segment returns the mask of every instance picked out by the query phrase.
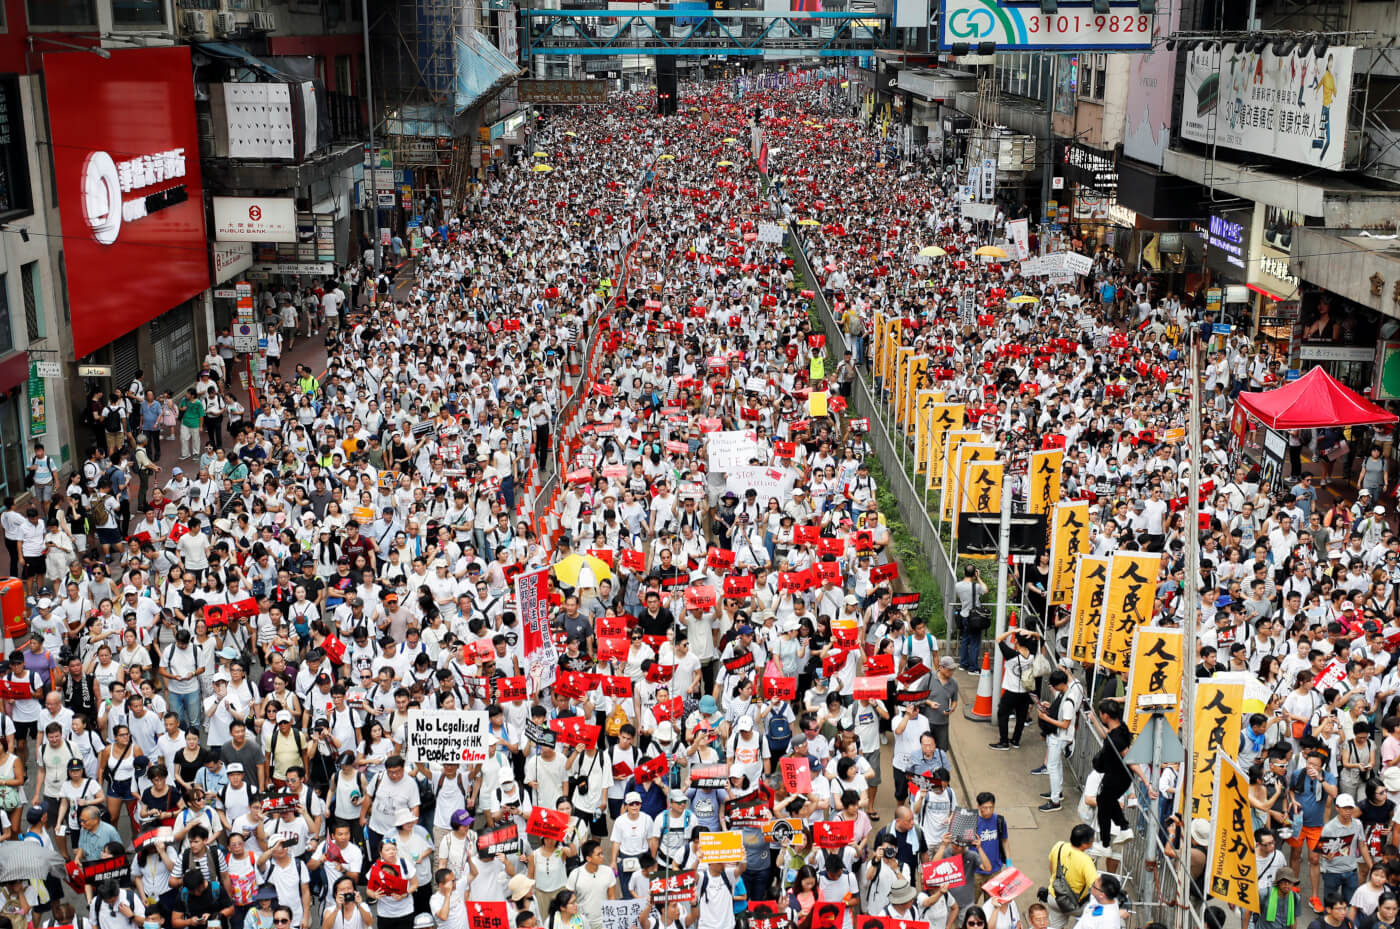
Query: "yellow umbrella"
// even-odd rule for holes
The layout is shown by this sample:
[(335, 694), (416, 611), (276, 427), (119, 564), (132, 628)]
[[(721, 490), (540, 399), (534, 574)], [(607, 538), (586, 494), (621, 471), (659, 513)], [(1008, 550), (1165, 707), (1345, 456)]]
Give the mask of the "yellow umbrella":
[(1000, 258), (1007, 258), (1008, 254), (1005, 250), (997, 246), (991, 245), (986, 245), (976, 249), (974, 254), (978, 256)]
[(1034, 304), (1039, 302), (1039, 298), (1028, 295), (1021, 295), (1006, 301), (1010, 304)]
[(917, 253), (921, 257), (941, 257), (947, 254), (945, 250), (937, 246), (926, 246)]
[(595, 556), (573, 553), (554, 565), (553, 570), (555, 576), (559, 581), (572, 587), (577, 587), (580, 574), (585, 565), (590, 568), (596, 581), (612, 578), (612, 573), (605, 562)]
[(533, 171), (539, 173), (547, 173), (554, 170), (553, 166), (545, 164), (537, 164), (533, 167)]
[(532, 155), (536, 158), (548, 158), (549, 156), (547, 152), (541, 151), (535, 151)]
[(821, 224), (816, 220), (808, 218), (797, 220), (797, 225), (802, 226), (818, 226)]
[(734, 165), (731, 161), (725, 160), (717, 162), (718, 166), (727, 167)]
[(733, 143), (738, 140), (734, 137), (725, 137), (722, 141), (725, 143)]
[(572, 138), (577, 137), (577, 133), (573, 131), (566, 131), (564, 134), (568, 137)]
[(662, 160), (667, 161), (674, 160), (676, 156), (668, 153), (658, 156), (658, 160)]

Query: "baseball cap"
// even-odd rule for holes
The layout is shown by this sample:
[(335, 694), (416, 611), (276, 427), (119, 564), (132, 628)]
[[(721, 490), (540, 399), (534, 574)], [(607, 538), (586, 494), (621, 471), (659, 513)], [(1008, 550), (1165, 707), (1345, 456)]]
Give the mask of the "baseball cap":
[(244, 773), (244, 766), (240, 762), (235, 762), (228, 765), (227, 770), (227, 774), (238, 773)]
[(289, 711), (283, 710), (277, 713), (275, 720), (278, 723), (286, 722), (291, 723), (292, 721), (292, 717)]
[(642, 803), (642, 798), (639, 792), (633, 791), (626, 794), (624, 800), (624, 804), (638, 803)]
[(1353, 796), (1347, 793), (1342, 793), (1337, 795), (1334, 804), (1337, 809), (1347, 808), (1356, 808), (1357, 805)]

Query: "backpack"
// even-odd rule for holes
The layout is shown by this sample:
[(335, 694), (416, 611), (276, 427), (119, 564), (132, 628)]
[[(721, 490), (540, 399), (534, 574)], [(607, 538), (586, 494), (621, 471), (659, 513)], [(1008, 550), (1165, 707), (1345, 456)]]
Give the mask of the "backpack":
[[(205, 859), (209, 869), (207, 877), (211, 896), (217, 898), (221, 888), (216, 852), (217, 846), (212, 843), (206, 846)], [(193, 866), (192, 851), (188, 847), (182, 852), (181, 861), (182, 874), (190, 872)], [(187, 887), (181, 886), (181, 901), (187, 900), (188, 892)]]
[(108, 521), (109, 515), (105, 496), (99, 496), (94, 500), (92, 508), (92, 524), (96, 527), (100, 527)]
[(119, 411), (113, 408), (108, 411), (103, 420), (104, 429), (108, 432), (114, 433), (123, 432), (123, 427), (122, 418)]
[(785, 755), (790, 745), (792, 734), (790, 724), (785, 715), (775, 713), (769, 715), (766, 725), (766, 733), (770, 754), (774, 756)]
[[(275, 728), (270, 740), (267, 754), (270, 767), (276, 756), (276, 748), (278, 740), (280, 736), (280, 728)], [(296, 746), (299, 754), (304, 754), (304, 742), (301, 730), (294, 727), (292, 730)]]

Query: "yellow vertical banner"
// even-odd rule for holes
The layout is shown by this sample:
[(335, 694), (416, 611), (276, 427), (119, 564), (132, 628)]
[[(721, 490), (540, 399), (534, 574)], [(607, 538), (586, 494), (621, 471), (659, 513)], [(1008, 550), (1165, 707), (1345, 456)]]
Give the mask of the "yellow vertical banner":
[(877, 376), (883, 376), (884, 367), (886, 318), (883, 313), (876, 311), (874, 318), (874, 325), (871, 349), (872, 368)]
[(1097, 663), (1104, 670), (1127, 672), (1129, 668), (1133, 635), (1137, 627), (1146, 624), (1152, 616), (1161, 564), (1161, 555), (1157, 553), (1121, 552), (1113, 554), (1102, 618)]
[(1184, 664), (1182, 652), (1183, 638), (1180, 630), (1151, 626), (1137, 628), (1134, 636), (1126, 718), (1131, 731), (1137, 735), (1154, 712), (1164, 713), (1174, 728), (1179, 728), (1177, 710), (1180, 704)]
[(908, 408), (907, 404), (908, 370), (915, 351), (912, 347), (901, 346), (896, 349), (893, 392), (894, 412), (897, 422), (903, 425), (907, 424), (906, 412)]
[(906, 374), (907, 381), (904, 396), (904, 412), (903, 421), (907, 429), (913, 429), (917, 407), (916, 398), (924, 390), (925, 373), (927, 366), (927, 358), (916, 354), (909, 362)]
[(953, 431), (963, 429), (965, 415), (965, 405), (940, 403), (933, 408), (930, 417), (930, 431), (925, 443), (927, 450), (927, 471), (926, 492), (936, 488), (941, 491), (944, 485), (944, 465), (947, 436)]
[(1236, 758), (1238, 751), (1242, 727), (1244, 691), (1244, 683), (1221, 683), (1208, 678), (1195, 681), (1195, 704), (1192, 718), (1194, 747), (1192, 759), (1194, 766), (1192, 781), (1191, 813), (1186, 820), (1210, 817), (1215, 786), (1214, 776), (1217, 757)]
[(896, 352), (899, 344), (902, 321), (896, 318), (886, 320), (885, 335), (885, 347), (883, 367), (881, 373), (883, 390), (892, 394), (892, 386), (891, 379), (895, 370)]
[[(941, 461), (938, 471), (938, 489), (945, 499), (953, 492), (952, 488), (956, 485), (957, 447), (965, 441), (975, 441), (981, 438), (980, 431), (964, 429), (954, 429), (943, 433)], [(946, 514), (951, 513), (951, 503), (941, 510)]]
[(1214, 802), (1211, 811), (1212, 837), (1207, 872), (1209, 876), (1208, 894), (1240, 908), (1257, 914), (1261, 912), (1258, 884), (1258, 862), (1248, 790), (1248, 778), (1235, 761), (1221, 752), (1217, 758), (1213, 781)]
[(923, 474), (927, 469), (929, 458), (929, 440), (935, 408), (943, 400), (944, 392), (920, 388), (915, 395), (915, 474)]
[(1105, 596), (1109, 564), (1108, 557), (1084, 555), (1079, 558), (1076, 572), (1071, 613), (1073, 622), (1070, 654), (1072, 660), (1086, 664), (1093, 664), (1097, 654), (1099, 633), (1099, 621)]
[(1063, 450), (1056, 449), (1031, 452), (1029, 463), (1029, 474), (1030, 484), (1028, 500), (1028, 511), (1033, 514), (1048, 513), (1055, 504), (1059, 502), (1063, 464)]
[(1051, 513), (1051, 574), (1048, 592), (1048, 603), (1053, 606), (1069, 607), (1073, 594), (1076, 575), (1076, 565), (1079, 558), (1088, 548), (1089, 539), (1088, 518), (1089, 505), (1087, 501), (1076, 501), (1056, 504)]
[(960, 441), (955, 452), (951, 452), (947, 468), (947, 478), (942, 499), (942, 511), (945, 520), (954, 520), (963, 490), (963, 482), (969, 462), (995, 458), (996, 447), (990, 445), (972, 444), (966, 441)]
[[(964, 475), (962, 502), (960, 512), (986, 515), (1001, 513), (1004, 470), (1004, 463), (993, 460), (979, 460), (968, 462)], [(962, 449), (970, 452), (983, 446), (963, 445)]]

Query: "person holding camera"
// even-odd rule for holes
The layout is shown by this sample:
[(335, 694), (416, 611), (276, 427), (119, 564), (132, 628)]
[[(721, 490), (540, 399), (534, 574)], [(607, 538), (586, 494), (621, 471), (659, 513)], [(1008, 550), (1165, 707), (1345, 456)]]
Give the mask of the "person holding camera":
[(373, 914), (359, 892), (355, 888), (355, 881), (346, 875), (336, 880), (333, 890), (332, 903), (326, 906), (322, 916), (321, 929), (369, 929), (373, 924)]
[[(234, 904), (222, 887), (222, 883), (211, 883), (199, 869), (192, 869), (186, 876), (172, 907), (171, 919), (174, 929), (223, 929), (235, 911)], [(128, 927), (115, 927), (99, 922), (100, 929), (136, 929), (135, 925)], [(284, 906), (279, 906), (274, 914), (285, 912), (290, 917), (290, 910)], [(289, 923), (280, 925), (277, 929), (295, 929)]]

